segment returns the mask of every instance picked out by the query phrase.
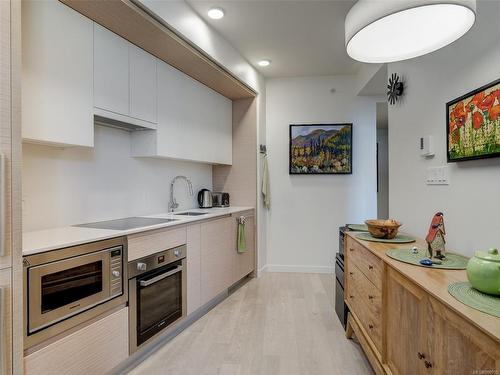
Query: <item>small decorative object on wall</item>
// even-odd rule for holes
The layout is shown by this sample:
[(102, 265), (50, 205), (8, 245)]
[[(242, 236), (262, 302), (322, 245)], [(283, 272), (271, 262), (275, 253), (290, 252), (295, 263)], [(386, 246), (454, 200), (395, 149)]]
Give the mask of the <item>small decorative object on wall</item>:
[(447, 120), (447, 156), (448, 162), (462, 161), (466, 160), (496, 157), (500, 156), (500, 79), (462, 96), (446, 104)]
[(395, 73), (393, 73), (389, 79), (388, 85), (387, 86), (388, 90), (387, 92), (388, 102), (392, 105), (393, 105), (398, 101), (400, 96), (402, 96), (402, 95), (404, 91), (404, 85), (402, 81), (400, 81), (400, 77)]
[(305, 124), (303, 125), (290, 125), (289, 160), (289, 174), (352, 174), (352, 124)]
[(426, 237), (426, 241), (428, 245), (428, 254), (430, 258), (445, 259), (445, 234), (444, 217), (442, 212), (439, 212), (434, 215), (428, 233)]

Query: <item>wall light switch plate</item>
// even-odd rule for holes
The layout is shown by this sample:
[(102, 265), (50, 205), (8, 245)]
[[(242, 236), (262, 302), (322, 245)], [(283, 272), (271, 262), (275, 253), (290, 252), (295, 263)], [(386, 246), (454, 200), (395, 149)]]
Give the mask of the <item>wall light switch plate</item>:
[(429, 185), (449, 185), (449, 171), (447, 166), (441, 166), (437, 167), (428, 167), (427, 169), (426, 184)]

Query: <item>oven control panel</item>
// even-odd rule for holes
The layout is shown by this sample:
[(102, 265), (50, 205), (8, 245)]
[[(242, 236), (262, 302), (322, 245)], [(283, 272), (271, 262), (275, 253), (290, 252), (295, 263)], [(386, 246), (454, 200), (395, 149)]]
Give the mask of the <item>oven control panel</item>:
[(186, 245), (182, 245), (171, 249), (165, 250), (143, 258), (132, 261), (128, 263), (128, 275), (129, 279), (133, 278), (139, 275), (164, 266), (172, 262), (182, 259), (186, 257)]
[(114, 296), (122, 294), (123, 290), (123, 279), (122, 275), (123, 269), (123, 264), (122, 260), (123, 248), (118, 246), (117, 248), (109, 250), (110, 258), (110, 295)]

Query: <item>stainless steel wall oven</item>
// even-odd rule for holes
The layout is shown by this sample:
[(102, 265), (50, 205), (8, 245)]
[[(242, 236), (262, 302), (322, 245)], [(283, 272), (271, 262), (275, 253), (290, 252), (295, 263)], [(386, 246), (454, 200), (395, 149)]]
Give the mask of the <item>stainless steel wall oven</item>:
[(117, 238), (28, 256), (24, 257), (24, 297), (26, 302), (25, 315), (25, 348), (30, 347), (75, 326), (108, 310), (127, 302), (127, 281), (125, 264), (126, 256), (126, 238)]
[(160, 252), (147, 257), (132, 261), (128, 263), (129, 285), (129, 323), (130, 353), (136, 351), (139, 347), (186, 315), (186, 245)]

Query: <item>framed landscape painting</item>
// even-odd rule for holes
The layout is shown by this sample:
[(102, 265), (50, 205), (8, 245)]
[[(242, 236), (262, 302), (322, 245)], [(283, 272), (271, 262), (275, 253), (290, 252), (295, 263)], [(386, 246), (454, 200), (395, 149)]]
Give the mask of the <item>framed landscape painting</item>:
[(289, 174), (352, 174), (352, 124), (303, 124), (301, 125), (290, 125), (289, 160)]
[(500, 157), (500, 79), (450, 102), (446, 104), (447, 120), (447, 158), (448, 162), (452, 162), (493, 157)]

